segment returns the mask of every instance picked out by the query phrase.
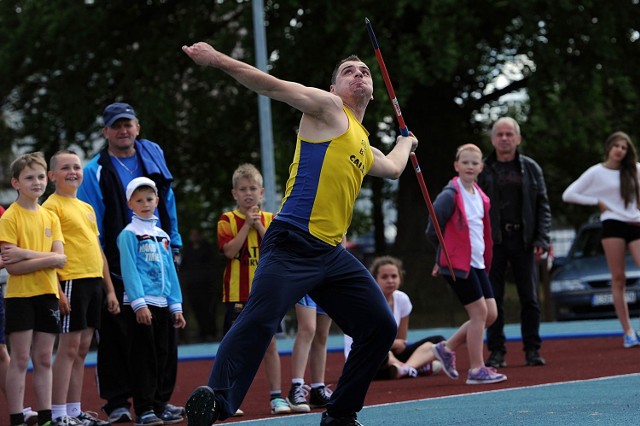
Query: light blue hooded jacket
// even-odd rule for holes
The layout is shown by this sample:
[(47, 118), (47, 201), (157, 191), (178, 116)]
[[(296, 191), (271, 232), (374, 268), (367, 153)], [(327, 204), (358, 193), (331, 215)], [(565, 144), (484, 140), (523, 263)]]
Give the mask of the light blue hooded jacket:
[(143, 219), (134, 215), (130, 224), (126, 226), (118, 236), (117, 245), (120, 252), (120, 264), (125, 289), (124, 304), (131, 306), (134, 312), (148, 305), (160, 307), (168, 307), (171, 314), (182, 312), (182, 295), (170, 245), (170, 239), (167, 233), (155, 225), (158, 219), (154, 216), (150, 219)]

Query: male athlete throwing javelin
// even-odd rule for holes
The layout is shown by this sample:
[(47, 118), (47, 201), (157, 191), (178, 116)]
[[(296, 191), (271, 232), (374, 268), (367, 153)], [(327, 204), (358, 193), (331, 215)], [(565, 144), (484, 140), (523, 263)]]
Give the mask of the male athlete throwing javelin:
[(295, 153), (280, 210), (265, 234), (261, 247), (261, 256), (247, 305), (220, 344), (207, 386), (195, 389), (186, 405), (188, 426), (209, 426), (217, 420), (223, 420), (233, 415), (246, 395), (277, 326), (290, 307), (307, 294), (322, 307), (344, 332), (353, 337), (353, 345), (336, 388), (321, 419), (320, 425), (360, 425), (355, 414), (362, 409), (368, 387), (396, 337), (397, 326), (380, 288), (365, 267), (340, 244), (350, 224), (353, 207), (365, 174), (396, 180), (405, 168), (409, 155), (419, 144), (414, 136), (399, 136), (392, 151), (385, 156), (381, 151), (369, 145), (368, 132), (361, 123), (373, 92), (371, 71), (355, 54), (341, 61), (333, 71), (329, 92), (281, 80), (217, 51), (207, 43), (199, 42), (183, 50), (195, 63), (220, 69), (254, 92), (288, 104), (302, 112)]

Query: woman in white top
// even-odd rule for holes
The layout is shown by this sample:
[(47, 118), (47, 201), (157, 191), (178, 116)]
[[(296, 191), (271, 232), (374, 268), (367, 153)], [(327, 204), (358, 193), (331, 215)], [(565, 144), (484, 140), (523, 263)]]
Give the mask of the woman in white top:
[[(444, 340), (444, 336), (431, 336), (412, 343), (407, 343), (407, 337), (409, 325), (409, 317), (412, 310), (412, 304), (407, 294), (399, 290), (403, 275), (402, 261), (392, 256), (381, 256), (373, 260), (369, 270), (378, 284), (387, 301), (398, 326), (398, 333), (385, 361), (378, 371), (375, 380), (393, 379), (407, 377), (426, 376), (439, 373), (442, 369), (440, 362), (436, 360), (432, 350), (434, 345)], [(344, 335), (345, 344), (344, 351), (346, 360), (351, 348), (352, 340), (350, 336)]]
[(630, 138), (626, 133), (618, 131), (610, 135), (605, 142), (605, 161), (590, 167), (574, 182), (565, 190), (562, 197), (564, 202), (586, 205), (597, 205), (601, 211), (602, 231), (602, 245), (611, 275), (612, 293), (615, 310), (624, 332), (624, 348), (640, 345), (638, 333), (632, 328), (625, 296), (626, 278), (625, 274), (626, 248), (628, 248), (636, 264), (640, 265), (640, 211), (637, 204), (640, 198), (639, 167), (636, 150)]

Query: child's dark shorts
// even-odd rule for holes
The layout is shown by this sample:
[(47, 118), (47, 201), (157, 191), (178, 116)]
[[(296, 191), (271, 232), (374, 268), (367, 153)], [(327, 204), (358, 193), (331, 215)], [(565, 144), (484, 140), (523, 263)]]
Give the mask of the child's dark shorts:
[(17, 298), (18, 297), (5, 298), (5, 331), (7, 335), (16, 332), (31, 330), (35, 332), (42, 332), (56, 334), (60, 333), (60, 315), (58, 299), (56, 295), (52, 294), (46, 294), (37, 296)]
[(487, 273), (485, 269), (479, 269), (471, 267), (468, 278), (465, 278), (456, 277), (455, 283), (450, 276), (444, 275), (444, 277), (451, 287), (463, 306), (465, 306), (478, 300), (484, 297), (485, 299), (494, 298), (493, 289)]
[(69, 302), (71, 309), (70, 314), (62, 316), (61, 321), (61, 332), (65, 333), (84, 330), (90, 327), (96, 329), (100, 327), (101, 311), (103, 300), (102, 278), (98, 277), (61, 281), (61, 287)]

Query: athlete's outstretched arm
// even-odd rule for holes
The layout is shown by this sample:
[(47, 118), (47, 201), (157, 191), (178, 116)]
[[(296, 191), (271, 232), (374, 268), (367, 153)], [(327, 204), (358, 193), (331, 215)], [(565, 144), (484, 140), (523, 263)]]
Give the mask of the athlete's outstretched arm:
[(327, 109), (341, 110), (342, 104), (340, 98), (327, 91), (302, 85), (298, 83), (279, 79), (248, 64), (234, 59), (229, 56), (218, 51), (208, 44), (203, 42), (199, 42), (189, 46), (183, 46), (182, 50), (197, 64), (217, 68), (228, 74), (244, 86), (257, 93), (288, 104), (307, 115), (320, 116), (324, 114)]

